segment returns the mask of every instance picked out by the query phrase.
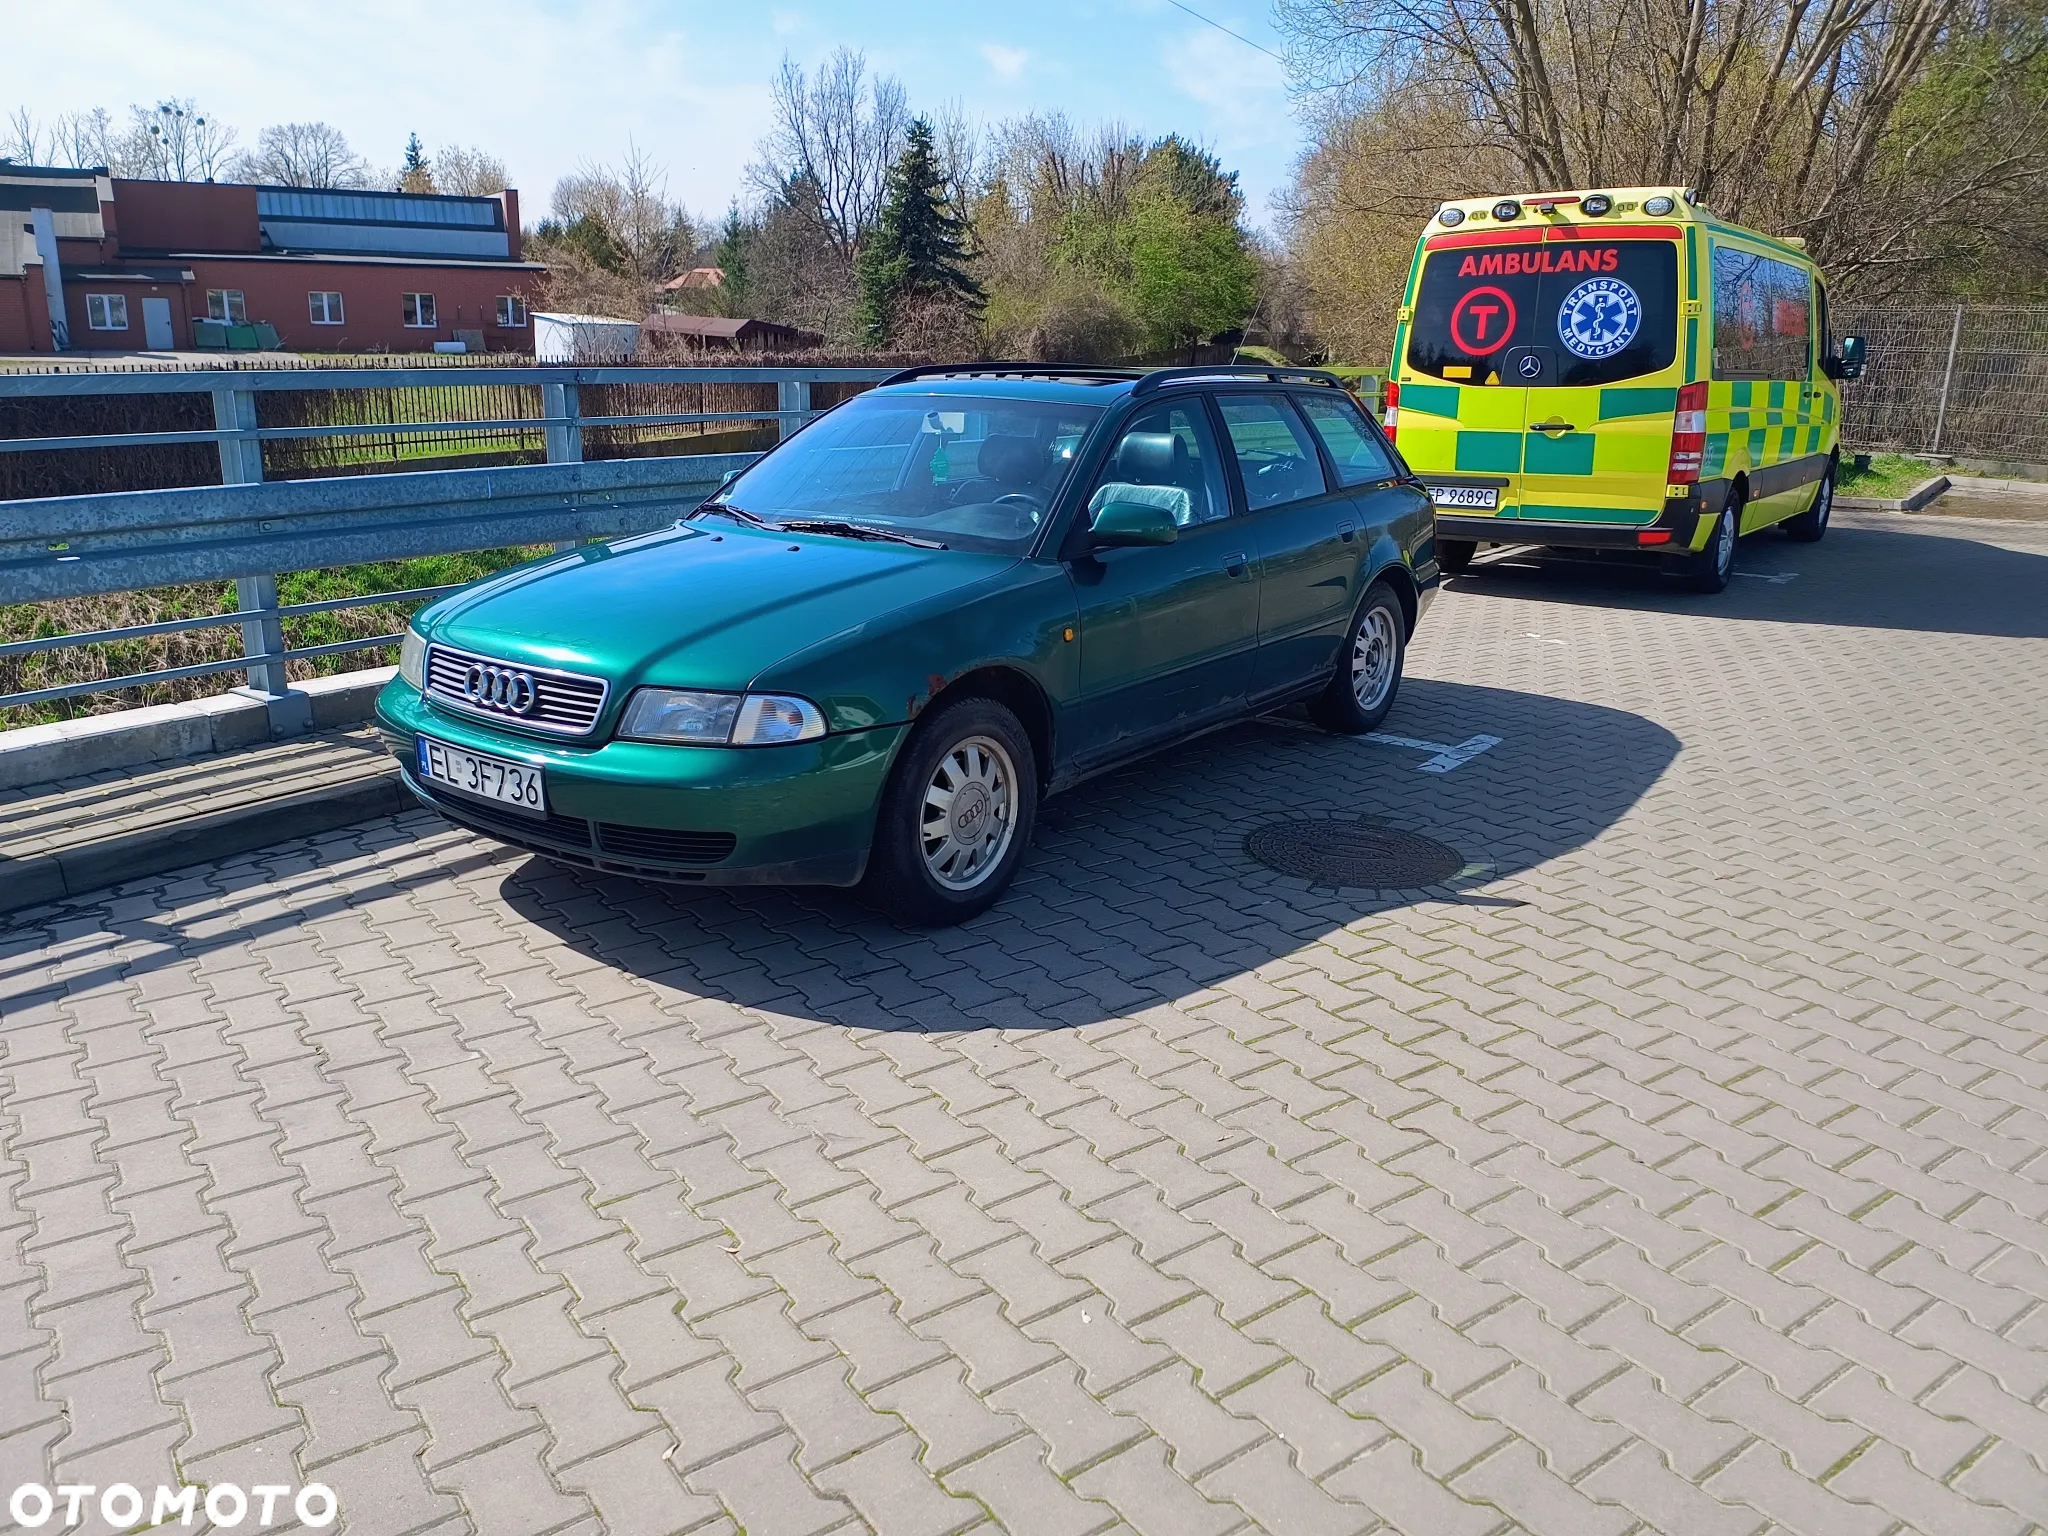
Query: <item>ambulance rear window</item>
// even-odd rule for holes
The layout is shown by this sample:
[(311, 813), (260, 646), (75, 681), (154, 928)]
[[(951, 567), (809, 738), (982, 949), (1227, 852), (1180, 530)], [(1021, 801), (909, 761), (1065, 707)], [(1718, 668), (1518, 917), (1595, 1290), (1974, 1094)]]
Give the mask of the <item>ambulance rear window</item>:
[(1427, 251), (1406, 353), (1409, 367), (1449, 383), (1588, 386), (1612, 383), (1664, 370), (1675, 359), (1679, 316), (1676, 243), (1668, 240), (1584, 240), (1566, 242), (1474, 244)]

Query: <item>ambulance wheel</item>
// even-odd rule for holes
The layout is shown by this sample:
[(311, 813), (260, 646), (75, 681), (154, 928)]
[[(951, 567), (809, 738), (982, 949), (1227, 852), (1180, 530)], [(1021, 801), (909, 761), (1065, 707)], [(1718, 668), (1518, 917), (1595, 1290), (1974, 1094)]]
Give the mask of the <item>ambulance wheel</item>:
[(1451, 539), (1438, 539), (1436, 548), (1438, 565), (1445, 575), (1460, 575), (1468, 569), (1476, 552), (1476, 541)]
[(1740, 490), (1731, 490), (1727, 503), (1718, 519), (1705, 548), (1692, 555), (1683, 576), (1684, 583), (1692, 590), (1712, 594), (1724, 591), (1733, 574), (1740, 516), (1743, 500)]
[(1804, 512), (1787, 520), (1781, 525), (1789, 538), (1798, 542), (1817, 542), (1824, 537), (1828, 526), (1834, 492), (1834, 468), (1831, 463), (1819, 483), (1812, 505)]

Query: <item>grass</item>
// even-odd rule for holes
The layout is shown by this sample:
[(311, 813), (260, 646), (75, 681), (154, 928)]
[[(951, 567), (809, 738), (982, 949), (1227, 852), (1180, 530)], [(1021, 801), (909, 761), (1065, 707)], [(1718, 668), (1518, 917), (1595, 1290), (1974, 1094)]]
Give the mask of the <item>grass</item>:
[(1838, 495), (1889, 500), (1902, 498), (1937, 472), (1924, 461), (1897, 454), (1878, 454), (1872, 456), (1869, 469), (1858, 472), (1845, 460), (1837, 485)]
[[(239, 628), (227, 626), (0, 659), (0, 694), (233, 658), (242, 654)], [(233, 582), (186, 585), (37, 604), (0, 604), (0, 641), (12, 641), (233, 612), (236, 608)], [(469, 582), (545, 552), (545, 546), (424, 557), (288, 574), (279, 577), (280, 601), (287, 606), (362, 594)], [(207, 696), (241, 685), (241, 674), (230, 672), (0, 710), (0, 727), (23, 726)], [(372, 605), (299, 617), (285, 622), (286, 642), (293, 649), (399, 632), (417, 602)], [(291, 677), (301, 679), (394, 663), (396, 648), (389, 646), (290, 663)]]

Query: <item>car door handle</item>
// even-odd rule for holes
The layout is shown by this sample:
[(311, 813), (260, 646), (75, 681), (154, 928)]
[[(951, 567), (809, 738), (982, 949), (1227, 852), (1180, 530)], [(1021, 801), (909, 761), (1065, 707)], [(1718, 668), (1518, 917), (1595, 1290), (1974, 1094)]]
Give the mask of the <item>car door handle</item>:
[(1223, 567), (1228, 575), (1234, 578), (1245, 576), (1248, 565), (1246, 554), (1241, 553), (1233, 553), (1223, 557)]
[(1566, 433), (1575, 431), (1576, 427), (1572, 424), (1553, 418), (1552, 420), (1533, 424), (1530, 429), (1536, 431), (1548, 434), (1553, 433)]
[(1338, 526), (1338, 530), (1341, 540), (1345, 542), (1354, 542), (1356, 527), (1354, 522), (1348, 520), (1341, 522)]

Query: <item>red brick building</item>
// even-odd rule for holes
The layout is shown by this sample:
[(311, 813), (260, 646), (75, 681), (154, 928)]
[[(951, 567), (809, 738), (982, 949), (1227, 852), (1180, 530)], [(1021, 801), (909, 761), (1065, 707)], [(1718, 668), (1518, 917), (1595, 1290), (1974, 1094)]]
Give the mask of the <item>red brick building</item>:
[(545, 267), (522, 260), (517, 192), (475, 197), (115, 179), (99, 172), (0, 163), (0, 354), (64, 351), (169, 351), (249, 342), (252, 327), (272, 327), (282, 348), (297, 351), (431, 351), (436, 342), (466, 341), (492, 350), (531, 351), (528, 310)]

